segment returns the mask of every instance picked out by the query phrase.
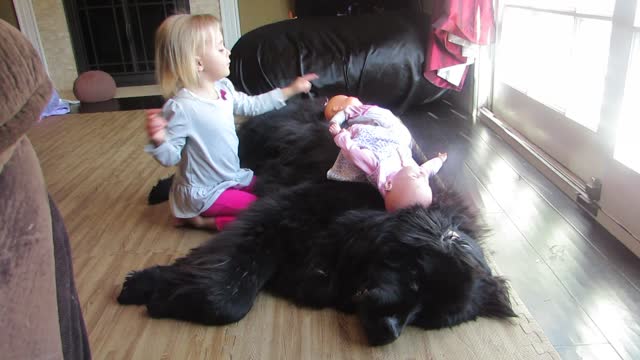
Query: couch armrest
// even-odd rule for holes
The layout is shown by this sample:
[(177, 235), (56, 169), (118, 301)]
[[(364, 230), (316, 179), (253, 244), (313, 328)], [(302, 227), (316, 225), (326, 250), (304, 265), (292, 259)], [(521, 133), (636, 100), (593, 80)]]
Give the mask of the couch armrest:
[(51, 219), (48, 198), (38, 160), (30, 143), (26, 137), (22, 137), (18, 142), (9, 161), (5, 164), (0, 175), (0, 218), (3, 224), (0, 233), (0, 287), (0, 327), (2, 331), (2, 339), (0, 343), (0, 353), (4, 359), (18, 359), (62, 358), (62, 351), (57, 306)]

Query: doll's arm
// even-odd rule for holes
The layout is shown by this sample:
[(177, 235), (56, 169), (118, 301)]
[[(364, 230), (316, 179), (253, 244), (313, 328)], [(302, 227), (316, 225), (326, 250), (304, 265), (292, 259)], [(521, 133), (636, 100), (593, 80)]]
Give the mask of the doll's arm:
[(431, 159), (424, 163), (420, 166), (421, 168), (429, 177), (435, 174), (439, 171), (447, 157), (447, 153), (439, 153), (438, 156)]
[(335, 144), (341, 148), (344, 155), (348, 159), (367, 174), (372, 174), (378, 166), (378, 160), (372, 151), (368, 149), (359, 147), (351, 138), (351, 134), (348, 130), (344, 129), (334, 137)]
[(330, 126), (333, 124), (337, 124), (340, 128), (342, 125), (346, 120), (346, 115), (344, 111), (339, 111), (331, 118), (330, 122)]
[(347, 121), (349, 126), (356, 124), (361, 124), (377, 126), (387, 128), (391, 128), (397, 126), (403, 126), (402, 121), (393, 114), (390, 110), (373, 105), (365, 105), (357, 107), (350, 107), (345, 110)]

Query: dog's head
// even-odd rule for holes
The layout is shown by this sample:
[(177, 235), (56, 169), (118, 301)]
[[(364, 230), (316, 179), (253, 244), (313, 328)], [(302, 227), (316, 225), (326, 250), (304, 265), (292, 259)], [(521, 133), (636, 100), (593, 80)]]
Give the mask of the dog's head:
[(366, 254), (369, 258), (353, 298), (354, 305), (371, 345), (382, 345), (394, 341), (401, 333), (405, 326), (410, 324), (427, 329), (451, 326), (482, 316), (499, 318), (513, 316), (505, 280), (493, 275), (487, 263), (482, 249), (477, 239), (483, 235), (475, 219), (459, 209), (449, 211), (434, 204), (431, 208), (415, 207), (392, 213), (375, 227), (378, 235), (372, 250)]

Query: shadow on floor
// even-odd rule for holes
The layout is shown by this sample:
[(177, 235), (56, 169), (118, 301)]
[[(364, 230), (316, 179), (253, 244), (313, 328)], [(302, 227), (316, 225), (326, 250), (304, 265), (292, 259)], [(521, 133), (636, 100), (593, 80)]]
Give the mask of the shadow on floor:
[(162, 107), (164, 101), (161, 95), (153, 95), (151, 96), (132, 97), (124, 98), (116, 98), (106, 101), (94, 103), (82, 103), (71, 106), (71, 113), (92, 113), (101, 112), (122, 111)]

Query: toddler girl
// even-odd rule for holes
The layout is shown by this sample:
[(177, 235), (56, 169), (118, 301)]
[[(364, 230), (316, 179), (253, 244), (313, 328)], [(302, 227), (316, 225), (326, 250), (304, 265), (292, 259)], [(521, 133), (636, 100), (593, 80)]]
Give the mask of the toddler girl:
[(178, 165), (169, 196), (171, 210), (179, 225), (184, 224), (221, 230), (257, 198), (252, 192), (255, 178), (251, 169), (241, 168), (238, 155), (238, 138), (235, 131), (234, 114), (252, 116), (285, 106), (285, 101), (292, 96), (311, 90), (311, 81), (318, 77), (313, 73), (298, 78), (285, 88), (278, 89), (256, 96), (250, 96), (235, 90), (231, 82), (226, 78), (229, 74), (230, 53), (223, 44), (220, 22), (213, 15), (190, 15), (182, 14), (168, 17), (157, 30), (155, 45), (156, 75), (165, 97), (169, 99), (161, 110), (147, 110), (146, 128), (151, 143), (144, 148), (164, 166)]

